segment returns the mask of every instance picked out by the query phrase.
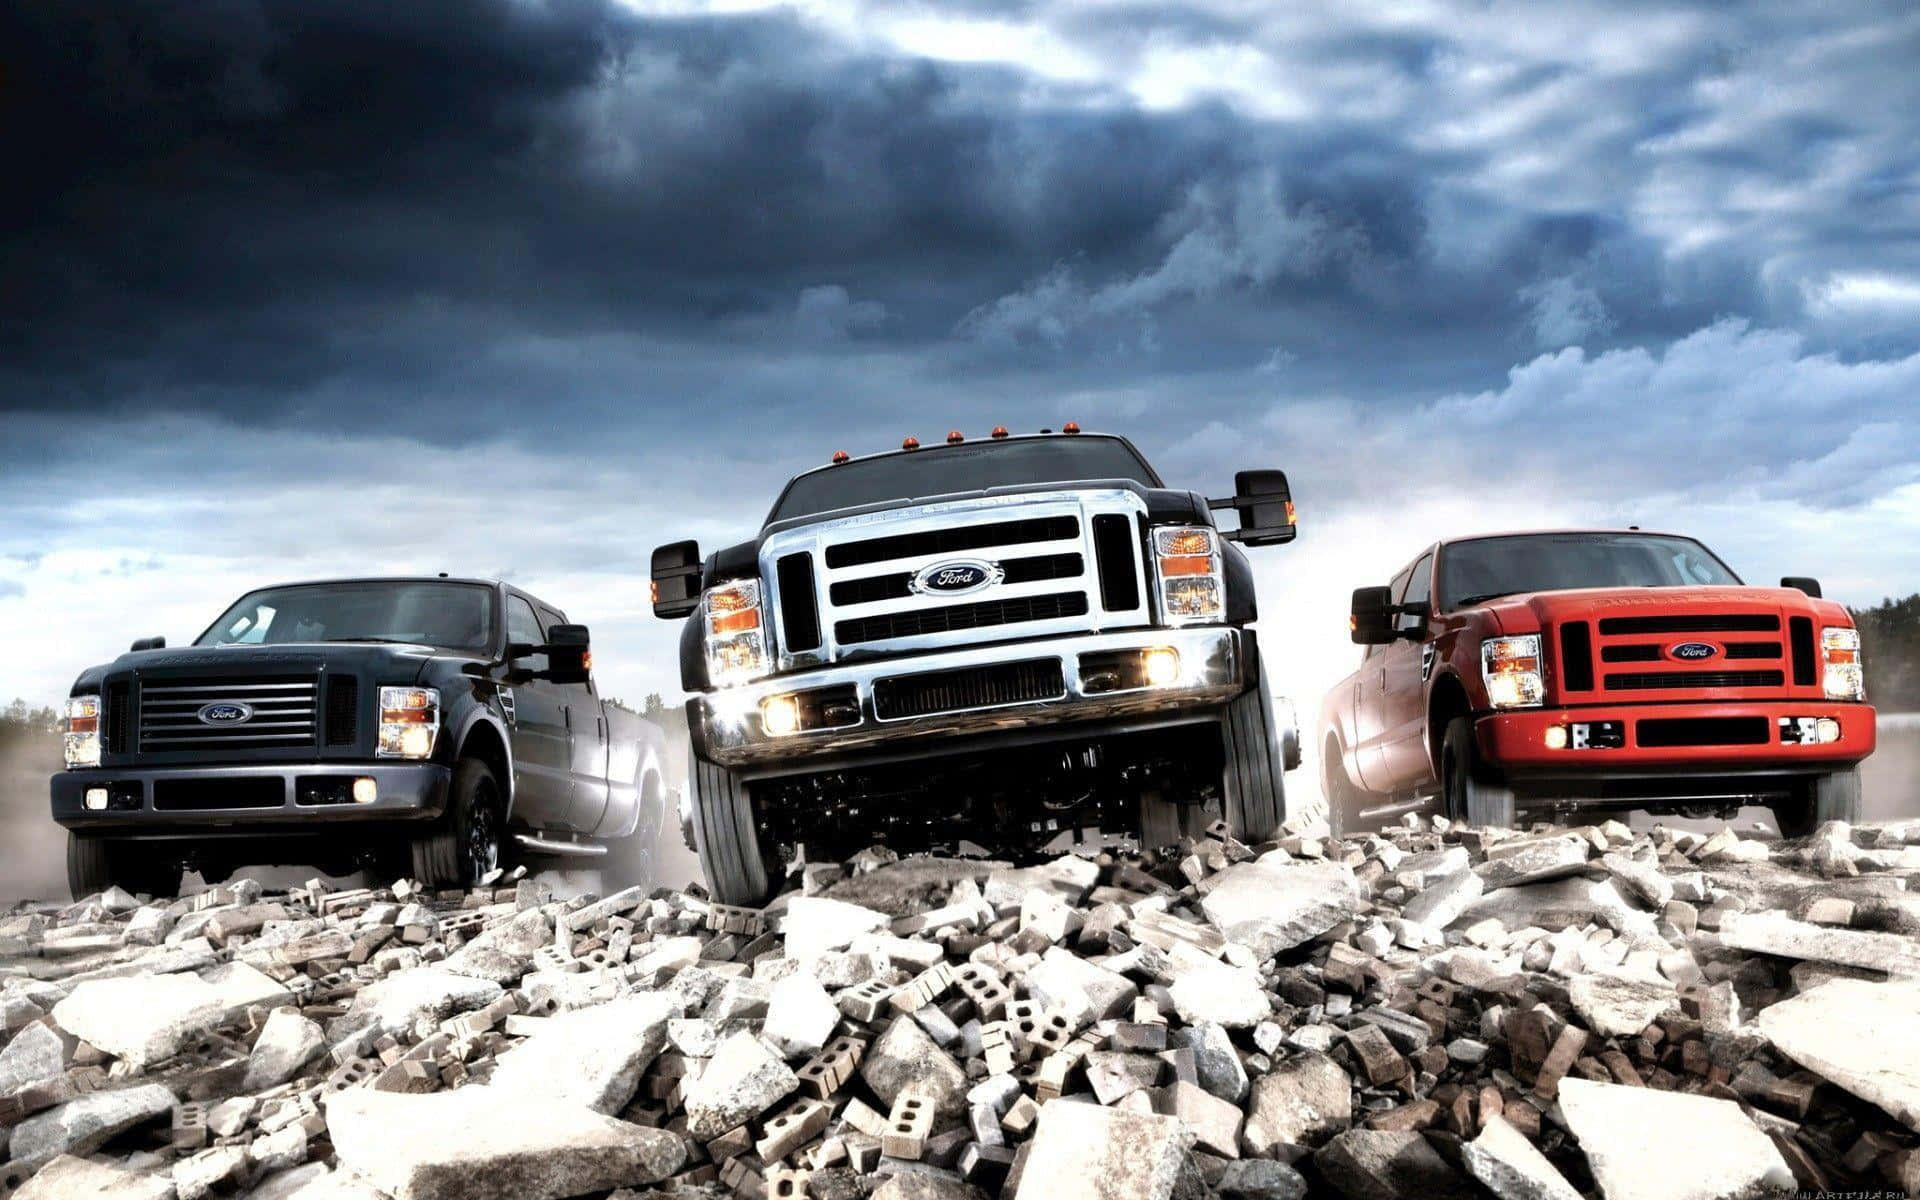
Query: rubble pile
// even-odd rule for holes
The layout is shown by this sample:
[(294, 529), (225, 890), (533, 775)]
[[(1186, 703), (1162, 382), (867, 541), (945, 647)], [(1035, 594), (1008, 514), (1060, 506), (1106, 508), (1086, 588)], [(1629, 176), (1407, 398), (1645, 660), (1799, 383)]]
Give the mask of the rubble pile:
[(1413, 821), (1384, 835), (1341, 841), (1291, 826), (1277, 843), (1243, 846), (1221, 830), (1155, 854), (1070, 856), (1031, 867), (866, 852), (847, 864), (807, 866), (796, 887), (762, 911), (713, 904), (697, 889), (561, 899), (535, 879), (463, 894), (309, 886), (273, 895), (244, 880), (175, 901), (145, 902), (116, 890), (70, 905), (23, 905), (0, 921), (0, 1193), (21, 1200), (248, 1196), (270, 1200), (463, 1200), (670, 1193), (776, 1200), (1159, 1200), (1438, 1197), (1734, 1197), (1774, 1188), (1920, 1190), (1920, 824), (1827, 828), (1800, 844), (1601, 826), (1511, 833)]

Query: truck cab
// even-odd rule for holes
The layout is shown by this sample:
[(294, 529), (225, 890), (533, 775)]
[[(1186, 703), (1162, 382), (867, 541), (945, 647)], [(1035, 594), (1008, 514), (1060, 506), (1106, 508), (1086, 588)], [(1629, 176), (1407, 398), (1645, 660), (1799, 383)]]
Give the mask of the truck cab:
[(1522, 533), (1443, 541), (1423, 551), (1386, 585), (1353, 592), (1351, 640), (1365, 647), (1360, 668), (1328, 692), (1321, 714), (1324, 782), (1335, 831), (1369, 829), (1426, 806), (1474, 824), (1511, 826), (1527, 812), (1642, 809), (1660, 813), (1727, 814), (1748, 803), (1771, 807), (1783, 835), (1802, 836), (1827, 819), (1857, 820), (1860, 805), (1858, 764), (1875, 749), (1875, 713), (1867, 706), (1857, 632), (1845, 607), (1822, 598), (1816, 580), (1793, 577), (1778, 587), (1750, 587), (1699, 541), (1681, 536), (1629, 530)]
[[(875, 842), (908, 849), (1036, 851), (1066, 831), (1120, 833), (1161, 846), (1220, 818), (1254, 841), (1268, 836), (1283, 817), (1282, 753), (1257, 645), (1252, 574), (1242, 547), (1284, 543), (1295, 535), (1291, 496), (1280, 471), (1240, 472), (1233, 497), (1214, 500), (1167, 486), (1127, 439), (1081, 432), (1074, 426), (1017, 438), (1001, 427), (979, 441), (952, 432), (942, 444), (856, 458), (843, 453), (786, 484), (756, 537), (704, 557), (690, 541), (661, 546), (652, 559), (656, 614), (685, 621), (680, 646), (695, 771), (684, 822), (714, 891), (728, 902), (761, 904), (797, 862), (839, 857)], [(1240, 513), (1238, 530), (1218, 530), (1211, 513), (1228, 507)]]

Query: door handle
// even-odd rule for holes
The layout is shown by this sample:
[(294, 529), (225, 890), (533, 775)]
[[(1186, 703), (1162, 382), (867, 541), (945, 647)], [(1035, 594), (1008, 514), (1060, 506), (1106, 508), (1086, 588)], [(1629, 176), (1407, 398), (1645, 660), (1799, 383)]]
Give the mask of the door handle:
[(572, 727), (571, 724), (571, 705), (563, 705), (563, 716), (565, 728), (570, 731)]

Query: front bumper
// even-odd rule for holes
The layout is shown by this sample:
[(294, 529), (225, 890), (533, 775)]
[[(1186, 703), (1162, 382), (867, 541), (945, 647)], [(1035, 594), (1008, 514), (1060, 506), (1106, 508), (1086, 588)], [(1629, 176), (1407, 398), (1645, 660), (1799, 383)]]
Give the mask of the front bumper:
[[(921, 740), (1140, 718), (1149, 720), (1224, 703), (1246, 689), (1247, 636), (1234, 627), (1147, 629), (1070, 636), (839, 665), (770, 679), (699, 696), (689, 705), (696, 747), (709, 761), (735, 769), (876, 750), (894, 751)], [(963, 708), (898, 719), (882, 718), (875, 704), (875, 686), (920, 675), (1050, 659), (1059, 661), (1063, 690), (1051, 698), (975, 708)], [(768, 734), (761, 720), (761, 702), (769, 697), (851, 686), (858, 700), (858, 717), (851, 723), (785, 735)], [(1082, 661), (1094, 656), (1168, 646), (1180, 652), (1181, 674), (1171, 685), (1092, 693), (1082, 676)]]
[[(445, 811), (452, 769), (435, 763), (271, 764), (241, 766), (140, 768), (111, 767), (60, 772), (51, 778), (52, 819), (67, 829), (100, 834), (176, 837), (300, 834), (356, 823), (432, 820)], [(372, 803), (311, 803), (303, 801), (338, 793), (358, 778), (374, 779), (378, 796)], [(87, 809), (85, 794), (95, 787), (109, 790), (109, 809)]]
[[(1814, 773), (1855, 764), (1873, 753), (1877, 742), (1875, 711), (1870, 705), (1819, 701), (1784, 701), (1621, 705), (1515, 711), (1482, 717), (1475, 725), (1480, 756), (1511, 774), (1572, 774), (1588, 776), (1618, 772), (1642, 773), (1669, 768), (1684, 772), (1719, 769), (1780, 774)], [(1550, 749), (1547, 742), (1549, 728), (1619, 724), (1623, 744), (1614, 748)], [(1841, 737), (1831, 743), (1794, 743), (1782, 740), (1781, 718), (1837, 719)], [(1648, 744), (1689, 736), (1688, 728), (1673, 722), (1701, 722), (1698, 737), (1724, 738), (1741, 729), (1765, 730), (1765, 741), (1710, 744)]]

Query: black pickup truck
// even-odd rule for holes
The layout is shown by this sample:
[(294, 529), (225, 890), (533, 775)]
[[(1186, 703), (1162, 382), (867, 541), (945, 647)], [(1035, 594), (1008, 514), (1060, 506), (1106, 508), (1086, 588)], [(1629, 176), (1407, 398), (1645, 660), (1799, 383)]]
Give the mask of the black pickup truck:
[(76, 898), (116, 883), (138, 893), (173, 894), (188, 866), (214, 881), (247, 864), (300, 862), (340, 874), (360, 867), (407, 874), (434, 886), (473, 885), (500, 868), (504, 852), (604, 857), (611, 839), (653, 839), (666, 806), (664, 741), (655, 725), (599, 698), (592, 683), (588, 632), (558, 610), (506, 583), (439, 577), (341, 580), (273, 586), (242, 596), (189, 647), (169, 649), (162, 638), (144, 639), (112, 663), (88, 669), (75, 681), (66, 707), (65, 770), (51, 779), (52, 817), (69, 831), (68, 873)]
[[(1276, 471), (1241, 472), (1232, 499), (1214, 500), (1166, 486), (1128, 440), (1064, 430), (1014, 438), (1002, 427), (978, 442), (950, 433), (946, 444), (835, 460), (788, 482), (757, 537), (703, 559), (695, 542), (667, 544), (652, 555), (655, 613), (687, 619), (679, 645), (692, 745), (693, 787), (682, 803), (682, 824), (717, 898), (756, 905), (778, 889), (795, 861), (830, 861), (877, 841), (899, 848), (1030, 854), (1068, 833), (1166, 845), (1223, 817), (1242, 838), (1266, 839), (1284, 817), (1284, 754), (1255, 634), (1252, 570), (1238, 546), (1290, 542), (1297, 532), (1285, 475)], [(1217, 531), (1212, 509), (1237, 509), (1239, 530)]]

